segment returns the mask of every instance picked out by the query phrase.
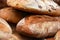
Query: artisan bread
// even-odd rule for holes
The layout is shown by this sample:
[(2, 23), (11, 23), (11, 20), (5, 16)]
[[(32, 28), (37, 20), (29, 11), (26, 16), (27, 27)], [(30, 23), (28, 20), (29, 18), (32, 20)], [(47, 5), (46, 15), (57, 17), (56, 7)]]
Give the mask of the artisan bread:
[(60, 16), (60, 6), (52, 0), (7, 0), (8, 7), (9, 6), (10, 6), (23, 11), (30, 12), (31, 14), (31, 12), (35, 14), (46, 14), (56, 16)]
[(41, 37), (53, 36), (55, 33), (56, 35), (56, 33), (58, 29), (59, 26), (60, 28), (60, 22), (56, 19), (54, 18), (56, 17), (53, 17), (45, 15), (32, 15), (28, 16), (19, 21), (16, 27), (16, 30), (20, 33), (30, 37), (43, 38)]
[(7, 7), (0, 10), (0, 17), (4, 19), (9, 22), (14, 23), (18, 23), (19, 21), (22, 17), (21, 13), (19, 12), (18, 12), (12, 8), (11, 7)]
[(8, 33), (12, 33), (12, 30), (10, 26), (4, 19), (0, 18), (0, 31), (7, 32)]

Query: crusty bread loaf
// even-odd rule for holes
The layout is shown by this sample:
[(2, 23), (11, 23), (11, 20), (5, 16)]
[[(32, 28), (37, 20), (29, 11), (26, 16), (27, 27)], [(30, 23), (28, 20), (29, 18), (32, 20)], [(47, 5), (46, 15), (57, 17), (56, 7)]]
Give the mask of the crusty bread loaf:
[(4, 8), (0, 10), (0, 17), (8, 21), (9, 22), (14, 23), (18, 23), (19, 21), (22, 17), (21, 13), (19, 12), (18, 12), (12, 8), (10, 7), (6, 7), (8, 8)]
[(55, 36), (55, 40), (60, 40), (60, 31), (58, 31)]
[(46, 14), (56, 16), (60, 16), (60, 8), (58, 4), (57, 4), (52, 0), (7, 0), (8, 7), (9, 6), (10, 6), (23, 11), (30, 12), (38, 14)]
[(16, 30), (21, 33), (27, 36), (32, 37), (41, 38), (42, 37), (53, 36), (55, 33), (56, 35), (56, 33), (58, 29), (59, 26), (60, 28), (60, 22), (56, 19), (54, 18), (56, 17), (52, 17), (44, 15), (30, 15), (32, 16), (28, 16), (24, 18), (21, 20), (20, 21), (17, 25)]
[(4, 19), (0, 18), (0, 31), (7, 32), (8, 33), (12, 33), (12, 30), (10, 26)]

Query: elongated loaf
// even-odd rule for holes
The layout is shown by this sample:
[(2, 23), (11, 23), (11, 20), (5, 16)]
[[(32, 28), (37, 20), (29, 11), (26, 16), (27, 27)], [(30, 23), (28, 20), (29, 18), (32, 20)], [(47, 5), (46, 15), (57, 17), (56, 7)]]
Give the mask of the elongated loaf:
[(16, 28), (17, 31), (27, 36), (32, 37), (41, 38), (42, 37), (53, 36), (55, 33), (56, 35), (56, 33), (58, 29), (59, 26), (60, 28), (60, 22), (54, 17), (52, 17), (44, 15), (30, 15), (32, 16), (28, 16), (19, 21)]
[(21, 13), (22, 14), (21, 12), (17, 12), (17, 11), (10, 7), (6, 7), (8, 8), (4, 8), (0, 10), (0, 17), (4, 19), (9, 22), (14, 23), (18, 23), (19, 21), (22, 17)]
[(7, 0), (8, 7), (9, 6), (10, 6), (23, 11), (30, 12), (37, 14), (46, 14), (56, 16), (60, 16), (60, 6), (52, 0)]

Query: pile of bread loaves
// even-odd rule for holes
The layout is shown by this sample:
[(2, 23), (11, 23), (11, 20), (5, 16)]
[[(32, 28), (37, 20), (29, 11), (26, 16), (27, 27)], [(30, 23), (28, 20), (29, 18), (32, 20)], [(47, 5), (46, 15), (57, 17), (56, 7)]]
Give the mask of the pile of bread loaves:
[(60, 40), (60, 0), (0, 0), (0, 40)]

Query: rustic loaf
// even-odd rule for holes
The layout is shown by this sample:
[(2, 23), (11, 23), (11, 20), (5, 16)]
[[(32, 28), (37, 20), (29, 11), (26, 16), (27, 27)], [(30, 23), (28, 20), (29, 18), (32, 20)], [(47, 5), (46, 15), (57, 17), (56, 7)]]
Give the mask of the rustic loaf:
[(10, 6), (23, 11), (30, 12), (31, 14), (31, 12), (35, 14), (46, 14), (56, 16), (60, 16), (60, 6), (52, 0), (7, 0), (8, 7), (9, 6)]
[(54, 17), (52, 17), (44, 15), (30, 15), (32, 16), (28, 16), (19, 21), (17, 25), (16, 30), (20, 33), (30, 37), (34, 37), (39, 38), (43, 37), (52, 36), (55, 34), (56, 34), (56, 31), (57, 33), (59, 26), (60, 28), (60, 22)]
[(23, 17), (21, 12), (16, 11), (15, 9), (10, 7), (7, 7), (0, 10), (0, 17), (4, 19), (9, 22), (14, 23), (18, 23), (21, 18)]

